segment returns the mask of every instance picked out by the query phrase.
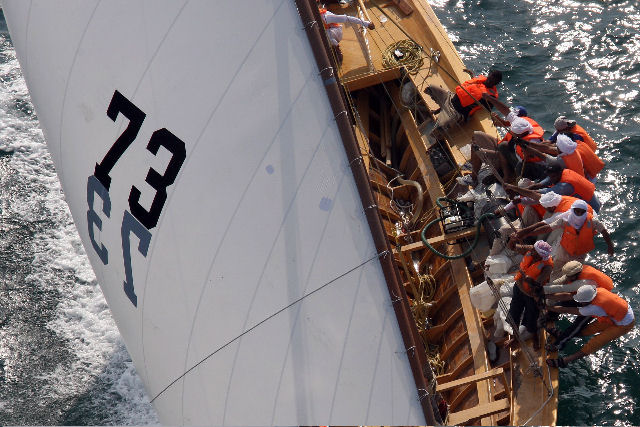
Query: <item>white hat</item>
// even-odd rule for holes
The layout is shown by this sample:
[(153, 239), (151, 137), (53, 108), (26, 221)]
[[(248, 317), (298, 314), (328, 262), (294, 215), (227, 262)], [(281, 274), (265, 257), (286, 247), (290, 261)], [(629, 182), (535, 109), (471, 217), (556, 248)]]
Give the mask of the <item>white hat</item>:
[(579, 288), (574, 296), (574, 300), (581, 303), (590, 302), (595, 298), (597, 292), (595, 287), (591, 285), (584, 285)]
[(533, 132), (533, 128), (531, 124), (525, 119), (520, 117), (516, 117), (511, 123), (510, 127), (511, 131), (518, 135), (525, 133), (529, 133)]
[(552, 191), (549, 191), (541, 196), (539, 202), (543, 207), (548, 208), (555, 207), (559, 205), (562, 200), (562, 196)]
[(572, 154), (575, 150), (578, 144), (569, 137), (565, 135), (561, 134), (557, 136), (556, 145), (562, 154)]

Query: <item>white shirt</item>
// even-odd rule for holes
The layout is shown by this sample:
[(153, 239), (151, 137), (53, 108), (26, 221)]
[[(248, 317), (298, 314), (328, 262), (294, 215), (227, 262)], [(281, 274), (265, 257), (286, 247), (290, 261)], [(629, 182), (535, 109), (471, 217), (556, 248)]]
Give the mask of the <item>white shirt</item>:
[[(366, 27), (371, 23), (359, 18), (346, 15), (336, 15), (329, 11), (324, 12), (326, 13), (321, 14), (323, 21), (327, 24), (331, 24), (335, 23), (339, 24), (344, 23), (348, 23), (360, 25)], [(338, 26), (336, 27), (330, 27), (326, 30), (329, 40), (333, 46), (337, 46), (342, 39), (343, 35), (342, 26)]]
[[(596, 305), (591, 304), (584, 307), (579, 307), (579, 313), (584, 316), (589, 316), (608, 317), (604, 309)], [(619, 326), (625, 326), (630, 324), (634, 319), (634, 315), (630, 303), (628, 310), (624, 318), (619, 322), (614, 319), (610, 317), (608, 318), (615, 324)]]

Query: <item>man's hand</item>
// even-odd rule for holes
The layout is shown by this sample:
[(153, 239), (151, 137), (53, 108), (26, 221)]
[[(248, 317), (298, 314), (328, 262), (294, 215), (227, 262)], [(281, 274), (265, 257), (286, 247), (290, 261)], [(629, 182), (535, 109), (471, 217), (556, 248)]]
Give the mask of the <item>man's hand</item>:
[(375, 26), (373, 22), (370, 22), (368, 25), (368, 29), (373, 30), (375, 29)]

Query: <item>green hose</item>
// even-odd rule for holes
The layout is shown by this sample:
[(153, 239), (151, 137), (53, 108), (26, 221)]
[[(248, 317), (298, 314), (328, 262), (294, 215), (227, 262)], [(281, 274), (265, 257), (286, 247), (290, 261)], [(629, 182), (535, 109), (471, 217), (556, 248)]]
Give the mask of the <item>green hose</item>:
[[(494, 218), (497, 216), (489, 211), (480, 217), (477, 222), (474, 240), (469, 248), (461, 254), (450, 256), (440, 252), (430, 245), (425, 236), (426, 230), (435, 223), (441, 221), (441, 218), (437, 218), (428, 223), (423, 229), (421, 233), (421, 239), (427, 248), (437, 255), (448, 260), (458, 259), (467, 256), (476, 247), (479, 240), (480, 233), (480, 229), (482, 225), (482, 221), (486, 218)], [(455, 201), (444, 197), (440, 197), (435, 201), (439, 208), (443, 208), (441, 201), (445, 201), (451, 203), (456, 203)]]

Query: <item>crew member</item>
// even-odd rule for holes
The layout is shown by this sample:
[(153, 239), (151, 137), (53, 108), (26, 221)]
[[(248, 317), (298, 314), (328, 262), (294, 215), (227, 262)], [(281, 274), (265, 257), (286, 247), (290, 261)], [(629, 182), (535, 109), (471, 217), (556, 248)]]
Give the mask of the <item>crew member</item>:
[(573, 202), (570, 210), (559, 217), (551, 224), (541, 224), (535, 225), (526, 230), (522, 230), (513, 234), (514, 241), (518, 241), (530, 235), (537, 235), (549, 233), (557, 229), (562, 229), (562, 237), (554, 253), (554, 278), (558, 276), (564, 264), (572, 260), (583, 262), (587, 253), (595, 248), (594, 238), (598, 233), (602, 235), (608, 247), (609, 257), (614, 255), (614, 245), (608, 232), (602, 223), (589, 212), (587, 203), (580, 199)]
[[(562, 292), (576, 292), (581, 286), (588, 285), (612, 291), (613, 287), (613, 280), (607, 275), (601, 271), (591, 266), (575, 261), (570, 261), (563, 266), (562, 270), (563, 276), (557, 279), (544, 289), (546, 294), (552, 294)], [(592, 317), (578, 315), (573, 321), (570, 326), (561, 331), (554, 327), (547, 331), (555, 338), (553, 343), (547, 344), (547, 350), (553, 352), (561, 349), (593, 320)], [(574, 307), (578, 305), (573, 299), (560, 304), (566, 307)]]
[(375, 29), (375, 26), (372, 22), (363, 20), (356, 17), (345, 15), (338, 15), (334, 14), (323, 7), (319, 7), (320, 12), (323, 22), (329, 41), (336, 56), (338, 63), (341, 64), (343, 59), (343, 55), (341, 50), (339, 44), (343, 37), (342, 23), (347, 23), (356, 24), (371, 30)]
[(502, 73), (498, 70), (491, 70), (487, 76), (480, 75), (469, 80), (456, 87), (454, 93), (435, 85), (430, 85), (424, 90), (440, 107), (432, 113), (437, 114), (436, 126), (431, 133), (437, 136), (448, 131), (454, 126), (466, 122), (468, 118), (484, 107), (491, 110), (491, 105), (481, 96), (486, 93), (494, 98), (498, 98), (498, 93), (496, 85), (502, 81)]
[(555, 140), (559, 134), (564, 134), (568, 136), (576, 142), (581, 141), (588, 145), (595, 154), (597, 146), (593, 139), (589, 135), (581, 126), (577, 125), (576, 121), (569, 119), (565, 116), (560, 116), (555, 120), (554, 125), (556, 132), (548, 140), (555, 142)]
[(633, 310), (626, 300), (615, 294), (603, 288), (596, 288), (591, 285), (582, 285), (574, 295), (567, 293), (556, 294), (548, 298), (559, 301), (572, 299), (578, 303), (579, 307), (549, 306), (547, 310), (559, 313), (565, 313), (592, 317), (597, 320), (591, 323), (582, 330), (580, 335), (585, 336), (595, 335), (577, 352), (565, 357), (547, 359), (547, 364), (552, 367), (565, 367), (568, 363), (593, 353), (615, 339), (625, 334), (633, 329), (635, 322)]
[[(540, 342), (538, 335), (538, 319), (540, 312), (539, 308), (544, 299), (544, 293), (542, 288), (548, 281), (553, 268), (553, 260), (551, 256), (552, 248), (547, 242), (540, 240), (533, 245), (510, 245), (511, 249), (525, 254), (515, 276), (515, 283), (509, 314), (514, 323), (513, 327), (517, 329), (520, 324), (524, 325), (527, 331), (533, 335), (533, 346), (535, 350), (540, 348)], [(504, 344), (509, 345), (513, 341), (509, 341)]]
[(495, 113), (491, 114), (493, 120), (496, 125), (509, 128), (509, 132), (499, 141), (494, 137), (482, 131), (475, 131), (471, 141), (473, 149), (471, 155), (472, 174), (457, 179), (461, 184), (475, 185), (478, 173), (484, 160), (490, 163), (496, 171), (501, 171), (505, 181), (514, 182), (515, 171), (522, 169), (522, 162), (526, 161), (523, 173), (523, 177), (538, 179), (544, 178), (544, 168), (543, 159), (528, 155), (516, 141), (520, 139), (529, 142), (537, 142), (542, 141), (544, 130), (536, 121), (529, 117), (525, 108), (521, 106), (517, 106), (512, 110), (505, 104), (499, 100), (483, 93), (483, 98), (498, 109), (506, 118), (501, 118)]
[(596, 212), (599, 212), (601, 204), (595, 193), (595, 185), (582, 176), (571, 170), (564, 168), (556, 162), (547, 166), (546, 169), (548, 176), (540, 182), (529, 187), (531, 190), (539, 189), (541, 193), (552, 191), (558, 194), (576, 197), (586, 201)]

